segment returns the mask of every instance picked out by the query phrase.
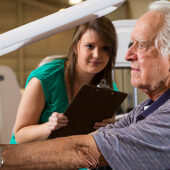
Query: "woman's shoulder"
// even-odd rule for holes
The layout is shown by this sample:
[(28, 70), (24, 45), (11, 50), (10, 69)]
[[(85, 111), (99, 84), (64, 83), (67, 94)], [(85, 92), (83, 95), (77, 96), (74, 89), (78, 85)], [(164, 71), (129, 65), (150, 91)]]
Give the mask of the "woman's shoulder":
[(64, 75), (63, 74), (64, 70), (64, 66), (65, 58), (60, 58), (62, 59), (56, 59), (50, 62), (44, 64), (32, 71), (29, 76), (27, 80), (27, 81), (26, 85), (33, 77), (35, 77), (41, 81), (53, 81), (53, 79), (55, 80), (57, 75), (60, 74)]
[(61, 70), (62, 69), (64, 69), (64, 63), (65, 59), (64, 58), (62, 59), (56, 59), (52, 61), (42, 65), (30, 73), (35, 74), (37, 74), (45, 76), (45, 75), (49, 76)]
[(64, 66), (65, 58), (61, 58), (59, 59), (55, 59), (40, 66), (36, 69), (33, 71), (37, 70), (35, 71), (42, 71), (40, 72), (45, 71), (50, 71), (54, 69), (58, 69), (56, 70), (62, 69), (60, 68)]

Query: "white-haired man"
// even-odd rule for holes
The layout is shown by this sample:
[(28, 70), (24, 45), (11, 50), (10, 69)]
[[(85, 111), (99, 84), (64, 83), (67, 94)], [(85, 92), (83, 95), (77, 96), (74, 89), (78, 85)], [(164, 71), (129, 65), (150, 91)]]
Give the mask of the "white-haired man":
[(12, 146), (10, 145), (1, 145), (0, 150), (0, 156), (2, 169), (7, 169), (11, 168), (18, 169), (63, 169), (92, 168), (108, 164), (110, 165), (112, 169), (134, 169), (170, 169), (170, 85), (170, 6), (170, 2), (166, 1), (156, 1), (151, 4), (150, 11), (143, 15), (137, 22), (131, 36), (133, 44), (129, 49), (126, 56), (126, 60), (131, 61), (131, 82), (133, 86), (142, 90), (147, 94), (149, 98), (135, 108), (124, 118), (114, 124), (110, 124), (103, 128), (99, 129), (96, 133), (89, 135), (83, 135), (67, 137), (50, 140)]

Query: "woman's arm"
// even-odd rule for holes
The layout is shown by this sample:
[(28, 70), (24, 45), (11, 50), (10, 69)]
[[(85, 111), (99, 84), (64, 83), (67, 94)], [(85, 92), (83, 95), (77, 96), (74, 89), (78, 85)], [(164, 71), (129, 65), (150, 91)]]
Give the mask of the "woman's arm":
[(42, 140), (47, 138), (51, 132), (48, 127), (48, 122), (40, 125), (41, 124), (38, 124), (40, 117), (45, 105), (45, 98), (44, 93), (42, 88), (41, 83), (37, 78), (32, 78), (34, 79), (31, 79), (27, 86), (25, 90), (18, 109), (16, 120), (14, 128), (14, 132), (16, 140), (17, 143), (21, 143), (30, 142), (38, 140)]

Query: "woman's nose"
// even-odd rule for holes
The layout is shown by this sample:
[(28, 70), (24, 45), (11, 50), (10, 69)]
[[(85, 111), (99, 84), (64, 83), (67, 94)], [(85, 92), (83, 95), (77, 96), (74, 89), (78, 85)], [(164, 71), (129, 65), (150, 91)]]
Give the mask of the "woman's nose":
[(93, 52), (93, 58), (99, 58), (100, 56), (100, 50), (97, 48), (95, 48)]

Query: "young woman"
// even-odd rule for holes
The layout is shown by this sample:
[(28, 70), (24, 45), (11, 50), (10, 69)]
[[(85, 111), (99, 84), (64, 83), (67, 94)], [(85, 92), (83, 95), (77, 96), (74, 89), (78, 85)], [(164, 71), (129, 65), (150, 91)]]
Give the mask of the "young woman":
[[(14, 133), (11, 140), (11, 143), (15, 144), (47, 139), (51, 132), (52, 131), (67, 125), (68, 119), (63, 114), (74, 96), (75, 96), (82, 85), (87, 84), (95, 85), (99, 84), (102, 79), (105, 79), (108, 85), (113, 88), (112, 73), (112, 68), (114, 66), (117, 48), (117, 40), (114, 26), (112, 24), (106, 17), (102, 17), (79, 26), (76, 29), (68, 55), (65, 57), (56, 59), (43, 65), (32, 71), (27, 80), (26, 84), (26, 88), (20, 103), (14, 128)], [(94, 126), (94, 130), (113, 122), (114, 118), (109, 119), (106, 119), (101, 122), (96, 122)]]

